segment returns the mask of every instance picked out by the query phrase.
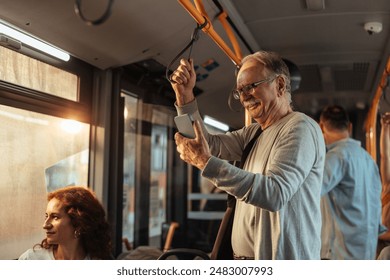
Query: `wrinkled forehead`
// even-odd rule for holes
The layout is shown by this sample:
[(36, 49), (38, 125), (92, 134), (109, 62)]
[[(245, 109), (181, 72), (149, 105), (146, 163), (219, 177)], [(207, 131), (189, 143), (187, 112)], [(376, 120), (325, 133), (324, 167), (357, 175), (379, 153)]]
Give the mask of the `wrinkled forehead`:
[(239, 69), (237, 74), (236, 81), (237, 79), (237, 84), (239, 84), (248, 79), (252, 79), (253, 77), (257, 77), (257, 79), (261, 79), (263, 76), (265, 77), (268, 71), (264, 64), (259, 61), (255, 60), (248, 60), (243, 63)]

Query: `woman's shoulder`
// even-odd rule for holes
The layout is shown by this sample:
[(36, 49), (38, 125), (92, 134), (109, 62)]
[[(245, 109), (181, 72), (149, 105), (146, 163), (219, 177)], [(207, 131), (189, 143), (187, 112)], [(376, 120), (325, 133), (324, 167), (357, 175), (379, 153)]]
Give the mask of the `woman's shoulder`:
[(29, 249), (22, 254), (19, 258), (19, 260), (53, 260), (55, 259), (53, 253), (53, 251), (49, 249), (45, 249), (40, 247), (36, 247)]

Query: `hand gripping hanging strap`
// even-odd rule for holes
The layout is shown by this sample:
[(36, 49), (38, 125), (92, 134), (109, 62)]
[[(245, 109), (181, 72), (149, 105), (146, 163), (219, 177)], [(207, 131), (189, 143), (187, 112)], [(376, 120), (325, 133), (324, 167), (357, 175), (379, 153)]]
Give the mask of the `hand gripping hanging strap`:
[(177, 83), (171, 79), (171, 75), (169, 75), (169, 72), (171, 67), (183, 54), (189, 47), (190, 49), (188, 57), (188, 61), (191, 57), (192, 47), (196, 40), (197, 41), (199, 37), (199, 31), (205, 27), (207, 26), (208, 22), (206, 18), (204, 16), (205, 21), (204, 23), (200, 25), (198, 23), (197, 26), (194, 30), (191, 37), (191, 41), (180, 51), (178, 55), (175, 56), (169, 64), (166, 69), (166, 78), (169, 82), (173, 83)]

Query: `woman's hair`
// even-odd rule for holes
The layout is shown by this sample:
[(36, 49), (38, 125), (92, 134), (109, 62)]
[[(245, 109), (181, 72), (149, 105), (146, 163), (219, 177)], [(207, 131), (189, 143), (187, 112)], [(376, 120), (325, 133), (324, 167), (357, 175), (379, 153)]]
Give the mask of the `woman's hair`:
[[(84, 249), (92, 259), (111, 259), (111, 242), (109, 225), (105, 217), (105, 210), (92, 191), (83, 187), (72, 186), (70, 187), (65, 187), (49, 193), (47, 196), (48, 201), (54, 198), (60, 201), (65, 212), (70, 218), (72, 225), (79, 233), (79, 238)], [(46, 237), (41, 243), (41, 247), (48, 249), (57, 247), (57, 244), (48, 244)]]

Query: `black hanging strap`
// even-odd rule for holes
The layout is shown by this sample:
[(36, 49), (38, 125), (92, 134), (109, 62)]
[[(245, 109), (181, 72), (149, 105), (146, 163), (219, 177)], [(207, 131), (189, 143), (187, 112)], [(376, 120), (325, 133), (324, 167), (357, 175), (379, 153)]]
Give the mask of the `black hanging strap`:
[(260, 135), (262, 132), (262, 131), (261, 127), (259, 127), (256, 132), (254, 136), (251, 140), (245, 147), (242, 155), (241, 158), (239, 167), (242, 169), (246, 160), (247, 157), (252, 149), (253, 146), (257, 139)]
[(196, 40), (197, 41), (199, 37), (199, 31), (205, 27), (207, 26), (208, 22), (206, 18), (204, 16), (205, 22), (202, 24), (201, 25), (197, 24), (197, 26), (194, 30), (191, 37), (191, 41), (180, 51), (178, 55), (176, 55), (174, 59), (170, 62), (166, 69), (166, 78), (169, 82), (174, 83), (176, 82), (172, 80), (169, 74), (170, 69), (173, 64), (174, 64), (176, 60), (180, 58), (187, 49), (190, 48), (189, 54), (188, 57), (188, 61), (191, 57), (192, 47)]
[[(211, 255), (211, 259), (218, 260), (228, 260), (233, 259), (233, 252), (231, 244), (231, 238), (235, 207), (236, 203), (236, 198), (228, 193), (227, 204), (227, 208), (223, 218), (221, 222), (213, 248)], [(255, 142), (262, 132), (261, 126), (259, 127), (256, 132), (254, 137), (251, 140), (245, 147), (241, 157), (239, 167), (242, 168)]]
[[(242, 169), (249, 154), (252, 149), (253, 146), (259, 136), (262, 132), (262, 131), (261, 127), (259, 127), (256, 132), (254, 136), (248, 144), (246, 145), (244, 149), (239, 163), (238, 162), (238, 167)], [(236, 200), (235, 197), (229, 194), (228, 195), (228, 199), (227, 204), (228, 202), (228, 207), (234, 207), (235, 205)]]

